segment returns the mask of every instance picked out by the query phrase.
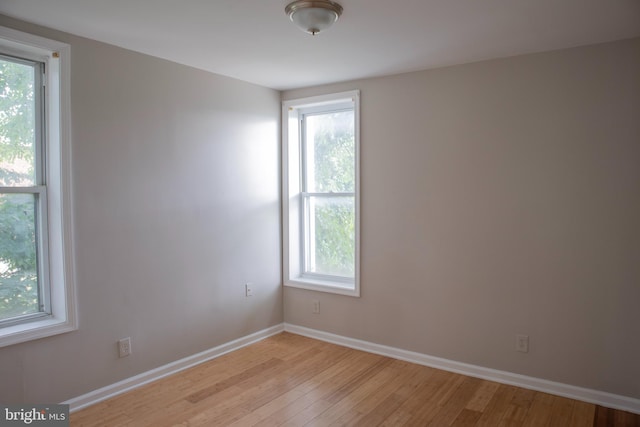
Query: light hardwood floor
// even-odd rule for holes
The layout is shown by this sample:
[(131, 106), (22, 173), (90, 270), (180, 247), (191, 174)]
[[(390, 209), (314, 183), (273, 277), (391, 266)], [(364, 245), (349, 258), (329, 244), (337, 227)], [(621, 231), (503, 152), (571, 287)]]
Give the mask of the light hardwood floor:
[(71, 415), (71, 426), (284, 426), (428, 426), (640, 426), (640, 416), (569, 399), (460, 375), (347, 348), (283, 332), (260, 342), (77, 412)]

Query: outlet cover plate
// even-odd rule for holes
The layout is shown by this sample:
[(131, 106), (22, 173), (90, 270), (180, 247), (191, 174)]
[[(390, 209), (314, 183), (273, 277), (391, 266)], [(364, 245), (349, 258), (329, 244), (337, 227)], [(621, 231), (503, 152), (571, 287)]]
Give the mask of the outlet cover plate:
[(128, 337), (122, 339), (118, 341), (118, 345), (119, 355), (120, 358), (128, 356), (131, 354), (131, 339), (132, 338)]
[(516, 337), (516, 351), (526, 353), (530, 352), (529, 351), (529, 336), (527, 335), (517, 334)]

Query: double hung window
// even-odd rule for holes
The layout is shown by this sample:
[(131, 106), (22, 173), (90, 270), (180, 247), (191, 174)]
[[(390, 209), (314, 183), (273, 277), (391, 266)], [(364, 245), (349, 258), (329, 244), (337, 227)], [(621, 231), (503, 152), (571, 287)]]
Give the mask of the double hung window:
[(0, 26), (0, 347), (77, 329), (73, 278), (72, 235), (69, 160), (69, 59), (70, 47), (66, 44)]
[(284, 161), (285, 227), (285, 285), (350, 295), (359, 295), (359, 131), (359, 92), (352, 92), (288, 101), (284, 102), (285, 135), (283, 147)]
[(44, 125), (43, 102), (44, 90), (44, 63), (2, 54), (0, 58), (0, 326), (18, 323), (50, 314), (50, 302), (46, 276), (48, 269), (47, 221), (47, 193), (43, 157), (45, 153), (43, 143)]

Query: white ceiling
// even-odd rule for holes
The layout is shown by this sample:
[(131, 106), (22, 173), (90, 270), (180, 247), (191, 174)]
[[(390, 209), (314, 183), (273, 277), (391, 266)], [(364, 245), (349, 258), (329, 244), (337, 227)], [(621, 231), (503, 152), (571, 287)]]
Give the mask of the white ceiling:
[(563, 48), (640, 36), (640, 0), (392, 0), (386, 1), (360, 0), (338, 0), (344, 8), (343, 15), (335, 26), (315, 37), (296, 29), (283, 12), (288, 0), (0, 0), (0, 13), (13, 17), (239, 79), (280, 90), (445, 66), (487, 59)]

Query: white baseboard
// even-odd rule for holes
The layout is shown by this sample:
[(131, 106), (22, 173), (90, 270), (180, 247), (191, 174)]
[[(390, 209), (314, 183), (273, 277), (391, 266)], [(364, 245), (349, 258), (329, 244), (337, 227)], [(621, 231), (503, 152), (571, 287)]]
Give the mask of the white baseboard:
[(190, 356), (140, 374), (66, 401), (61, 403), (70, 405), (70, 412), (76, 411), (157, 380), (236, 350), (262, 340), (268, 337), (279, 333), (284, 330), (283, 324), (274, 326)]
[(284, 330), (293, 333), (363, 351), (377, 354), (422, 365), (483, 379), (547, 393), (596, 404), (606, 407), (640, 414), (640, 400), (628, 397), (551, 381), (454, 361), (405, 350), (333, 334), (313, 329), (285, 323)]
[(463, 363), (342, 336), (286, 323), (277, 325), (151, 370), (61, 403), (70, 405), (70, 411), (74, 412), (120, 394), (223, 355), (284, 331), (376, 354), (465, 375), (561, 396), (596, 404), (606, 407), (640, 414), (640, 400), (628, 397), (522, 375)]

